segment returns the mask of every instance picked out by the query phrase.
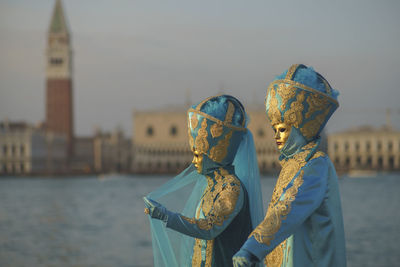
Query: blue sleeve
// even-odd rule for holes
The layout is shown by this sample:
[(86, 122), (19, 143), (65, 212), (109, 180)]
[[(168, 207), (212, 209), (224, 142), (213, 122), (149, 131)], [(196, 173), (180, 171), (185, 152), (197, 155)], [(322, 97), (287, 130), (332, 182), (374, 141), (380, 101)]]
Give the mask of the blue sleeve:
[(193, 218), (189, 218), (177, 213), (172, 213), (168, 214), (168, 220), (166, 225), (167, 227), (184, 234), (197, 238), (208, 240), (214, 239), (216, 237), (228, 227), (231, 222), (241, 210), (244, 202), (244, 193), (241, 186), (227, 186), (218, 195), (214, 201), (211, 209), (208, 215), (203, 218), (197, 219)]
[(260, 261), (278, 245), (294, 233), (297, 229), (321, 204), (325, 195), (327, 188), (328, 164), (326, 163), (327, 157), (319, 157), (308, 162), (294, 177), (287, 187), (286, 190), (275, 204), (270, 204), (265, 219), (255, 229), (242, 247), (246, 251), (253, 253)]

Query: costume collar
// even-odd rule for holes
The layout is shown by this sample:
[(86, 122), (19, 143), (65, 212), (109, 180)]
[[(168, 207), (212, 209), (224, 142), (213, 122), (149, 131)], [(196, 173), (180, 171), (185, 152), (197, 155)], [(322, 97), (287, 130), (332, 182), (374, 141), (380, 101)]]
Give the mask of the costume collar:
[(309, 142), (308, 143), (300, 132), (298, 128), (292, 126), (291, 132), (287, 141), (283, 148), (280, 150), (280, 154), (279, 161), (285, 161), (294, 157), (298, 154), (306, 152), (306, 156), (305, 159), (306, 161), (314, 155), (319, 146), (320, 142), (320, 137), (317, 138)]

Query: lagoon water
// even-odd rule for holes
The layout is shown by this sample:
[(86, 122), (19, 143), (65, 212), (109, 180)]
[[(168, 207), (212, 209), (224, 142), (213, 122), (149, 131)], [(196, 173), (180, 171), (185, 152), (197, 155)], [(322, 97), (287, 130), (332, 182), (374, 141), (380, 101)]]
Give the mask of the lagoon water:
[[(1, 177), (0, 182), (0, 266), (94, 266), (99, 267), (153, 266), (150, 232), (147, 219), (143, 212), (142, 197), (169, 179), (169, 177), (129, 176), (114, 175), (114, 176), (59, 178), (29, 178)], [(348, 267), (363, 267), (374, 266), (385, 267), (400, 266), (400, 174), (385, 174), (378, 177), (362, 178), (352, 178), (344, 177), (340, 179), (340, 184), (346, 234)], [(265, 207), (269, 200), (276, 180), (270, 177), (263, 177), (262, 184)]]

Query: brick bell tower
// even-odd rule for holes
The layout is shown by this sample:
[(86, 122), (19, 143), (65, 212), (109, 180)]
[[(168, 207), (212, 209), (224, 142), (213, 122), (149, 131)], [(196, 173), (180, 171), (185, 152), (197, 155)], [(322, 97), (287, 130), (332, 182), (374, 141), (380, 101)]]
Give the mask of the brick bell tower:
[(48, 38), (46, 56), (47, 61), (46, 68), (46, 128), (48, 132), (65, 134), (67, 138), (68, 158), (72, 156), (74, 134), (73, 119), (73, 99), (72, 56), (71, 40), (63, 10), (61, 0), (56, 0), (49, 28), (48, 33)]

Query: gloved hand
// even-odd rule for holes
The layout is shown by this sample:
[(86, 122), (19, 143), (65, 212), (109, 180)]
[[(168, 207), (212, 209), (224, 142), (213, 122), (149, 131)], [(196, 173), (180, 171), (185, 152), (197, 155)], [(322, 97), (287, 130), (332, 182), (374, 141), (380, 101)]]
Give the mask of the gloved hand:
[(252, 254), (246, 250), (241, 249), (234, 255), (232, 259), (234, 267), (253, 267), (259, 260)]
[(168, 215), (170, 212), (161, 204), (149, 198), (145, 197), (143, 197), (144, 202), (146, 207), (145, 209), (145, 213), (149, 214), (152, 218), (158, 219), (163, 221), (166, 222), (168, 221)]

